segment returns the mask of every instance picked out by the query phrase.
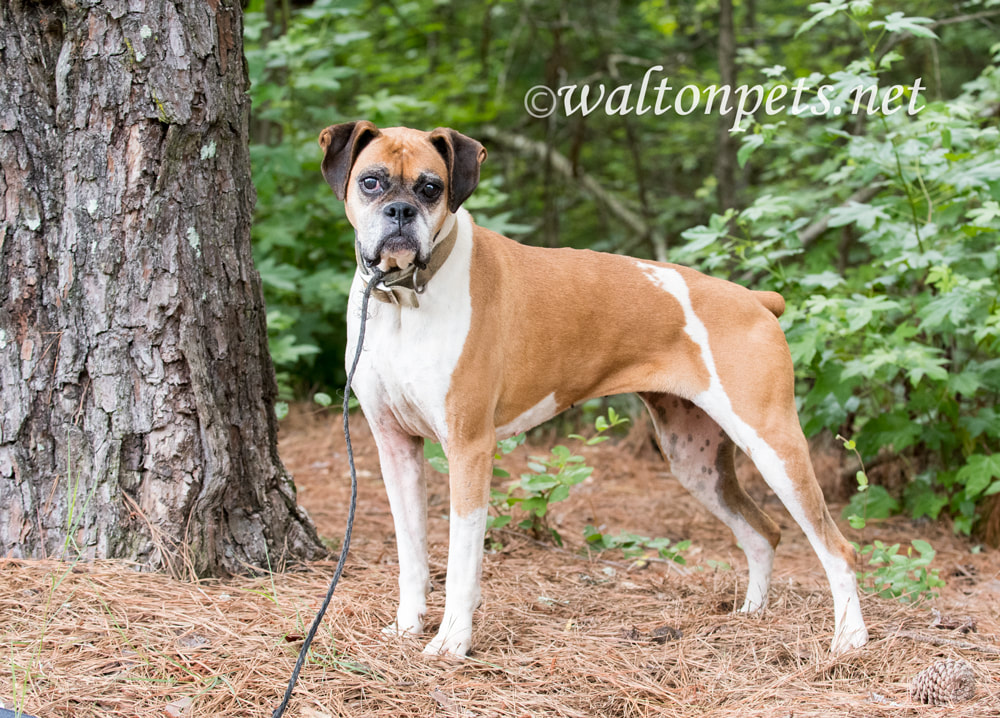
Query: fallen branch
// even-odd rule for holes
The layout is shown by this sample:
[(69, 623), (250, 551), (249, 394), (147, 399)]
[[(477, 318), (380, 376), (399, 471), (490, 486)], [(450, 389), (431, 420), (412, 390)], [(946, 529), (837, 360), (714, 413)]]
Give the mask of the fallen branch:
[[(946, 25), (981, 20), (986, 20), (995, 17), (1000, 16), (1000, 10), (994, 9), (963, 15), (939, 19), (925, 26), (927, 28), (932, 30)], [(880, 50), (880, 52), (876, 59), (879, 61), (896, 45), (915, 36), (909, 32), (903, 33), (897, 33), (891, 36), (886, 44)]]
[(536, 141), (522, 135), (504, 131), (490, 124), (479, 129), (479, 134), (485, 138), (494, 141), (520, 153), (548, 162), (553, 169), (566, 178), (578, 183), (582, 189), (603, 205), (608, 211), (619, 219), (632, 231), (641, 237), (648, 237), (653, 249), (655, 258), (659, 261), (667, 261), (667, 243), (664, 235), (621, 201), (591, 176), (581, 170), (575, 169), (572, 162), (564, 155), (542, 142)]
[[(833, 214), (829, 213), (819, 220), (811, 224), (799, 233), (799, 238), (804, 248), (810, 244), (826, 231)], [(839, 207), (846, 207), (854, 203), (865, 203), (877, 195), (883, 188), (879, 182), (881, 178), (877, 178), (872, 184), (857, 191), (845, 200)]]
[(982, 646), (970, 642), (942, 637), (928, 635), (908, 630), (897, 629), (894, 633), (890, 634), (891, 637), (897, 637), (906, 638), (917, 642), (921, 642), (939, 646), (947, 646), (962, 650), (976, 651), (996, 655), (1000, 655), (1000, 649), (992, 646)]

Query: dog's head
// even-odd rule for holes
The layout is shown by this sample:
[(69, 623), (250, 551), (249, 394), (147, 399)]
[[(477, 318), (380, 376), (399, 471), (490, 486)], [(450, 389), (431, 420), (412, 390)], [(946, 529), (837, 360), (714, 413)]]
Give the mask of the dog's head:
[(479, 183), (480, 165), (487, 153), (480, 143), (451, 129), (441, 128), (426, 132), (405, 128), (380, 129), (367, 120), (329, 126), (320, 133), (319, 142), (325, 152), (321, 170), (337, 197), (344, 201), (348, 218), (356, 230), (361, 259), (369, 268), (377, 266), (386, 272), (414, 265), (426, 266), (435, 243), (445, 237), (442, 229)]

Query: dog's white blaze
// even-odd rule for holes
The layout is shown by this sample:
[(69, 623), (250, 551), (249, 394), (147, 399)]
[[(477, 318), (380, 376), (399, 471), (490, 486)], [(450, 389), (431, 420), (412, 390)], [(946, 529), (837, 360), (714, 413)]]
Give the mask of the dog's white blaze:
[[(472, 247), (472, 221), (466, 210), (460, 209), (456, 216), (458, 235), (450, 256), (421, 294), (419, 307), (413, 308), (371, 300), (364, 347), (354, 383), (354, 390), (368, 410), (386, 409), (409, 435), (432, 437), (447, 445), (446, 398), (452, 375), (461, 355), (471, 322), (472, 309), (469, 283)], [(353, 359), (360, 322), (360, 300), (365, 282), (357, 273), (352, 286), (347, 319), (348, 338), (347, 357)], [(452, 220), (446, 220), (443, 229), (449, 229)]]
[(554, 391), (535, 405), (511, 421), (496, 429), (497, 440), (502, 440), (531, 429), (557, 414), (559, 410)]
[[(830, 581), (835, 607), (835, 623), (834, 651), (845, 650), (867, 634), (861, 614), (854, 572), (845, 560), (829, 551), (806, 516), (783, 461), (769, 444), (761, 438), (754, 428), (737, 415), (719, 377), (711, 350), (707, 328), (694, 311), (687, 285), (680, 273), (674, 269), (638, 261), (638, 265), (653, 282), (676, 299), (682, 308), (685, 320), (684, 331), (698, 347), (710, 378), (709, 388), (689, 399), (708, 413), (745, 453), (750, 457), (769, 485), (779, 497), (804, 532), (818, 556)], [(747, 604), (751, 603), (752, 586), (747, 597)], [(758, 564), (758, 572), (763, 566)]]

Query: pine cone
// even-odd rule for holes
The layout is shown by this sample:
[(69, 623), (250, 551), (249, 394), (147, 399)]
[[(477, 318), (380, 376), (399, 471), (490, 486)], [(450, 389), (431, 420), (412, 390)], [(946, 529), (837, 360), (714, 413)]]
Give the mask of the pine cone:
[(916, 675), (911, 684), (910, 695), (913, 700), (926, 704), (941, 705), (968, 700), (974, 696), (976, 679), (970, 664), (963, 660), (947, 660), (939, 660)]

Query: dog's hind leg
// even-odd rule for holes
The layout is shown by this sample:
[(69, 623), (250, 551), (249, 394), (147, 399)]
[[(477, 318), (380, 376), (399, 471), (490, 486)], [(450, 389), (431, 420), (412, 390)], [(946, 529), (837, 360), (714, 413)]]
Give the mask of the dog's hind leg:
[(770, 582), (774, 551), (780, 539), (780, 530), (773, 520), (758, 507), (737, 481), (734, 464), (734, 444), (718, 424), (703, 411), (690, 402), (668, 394), (647, 393), (639, 395), (650, 411), (659, 445), (673, 475), (714, 515), (731, 529), (747, 557), (749, 572), (748, 590), (741, 611), (750, 612), (762, 609), (765, 605)]
[(787, 400), (784, 404), (772, 403), (769, 418), (761, 423), (759, 431), (752, 429), (729, 413), (728, 422), (733, 425), (730, 436), (748, 454), (766, 481), (802, 529), (821, 562), (829, 580), (834, 603), (835, 627), (831, 650), (836, 655), (864, 645), (868, 640), (868, 634), (861, 611), (854, 566), (856, 555), (853, 546), (844, 537), (830, 514), (813, 469), (807, 442), (801, 430), (793, 401)]

